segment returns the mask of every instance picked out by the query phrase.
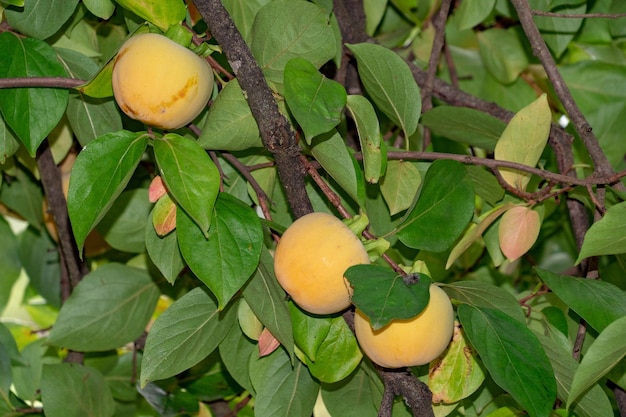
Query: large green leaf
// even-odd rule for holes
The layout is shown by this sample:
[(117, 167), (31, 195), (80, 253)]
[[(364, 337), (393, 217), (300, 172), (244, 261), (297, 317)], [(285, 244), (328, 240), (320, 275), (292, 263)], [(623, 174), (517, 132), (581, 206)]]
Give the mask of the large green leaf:
[(251, 364), (250, 375), (252, 382), (257, 394), (255, 400), (255, 417), (310, 417), (319, 389), (319, 383), (314, 380), (303, 363), (298, 360), (293, 366), (284, 350), (278, 349), (270, 355), (258, 359)]
[(535, 268), (536, 272), (551, 290), (590, 325), (599, 332), (603, 331), (612, 322), (626, 315), (626, 293), (615, 285), (604, 281), (580, 278), (555, 274), (546, 270)]
[(608, 255), (626, 253), (626, 222), (624, 221), (626, 213), (626, 201), (609, 207), (604, 216), (590, 227), (586, 234), (576, 263), (580, 263), (584, 258), (601, 255)]
[[(551, 124), (551, 112), (545, 92), (538, 98), (516, 114), (511, 120), (502, 134), (495, 147), (494, 159), (519, 163), (532, 167), (536, 165), (547, 143)], [(531, 174), (508, 168), (500, 168), (501, 175), (509, 184), (524, 192), (530, 180)]]
[(406, 245), (413, 248), (437, 252), (441, 252), (449, 248), (461, 234), (467, 225), (473, 214), (474, 208), (474, 197), (473, 184), (464, 166), (457, 162), (449, 160), (439, 160), (432, 163), (425, 176), (422, 188), (416, 202), (397, 229), (398, 238)]
[(571, 389), (567, 401), (568, 407), (584, 392), (594, 385), (600, 378), (606, 374), (621, 361), (626, 357), (626, 321), (626, 316), (618, 319), (606, 327), (596, 339), (585, 354), (573, 378)]
[(139, 163), (148, 143), (148, 136), (144, 133), (137, 133), (126, 131), (121, 131), (102, 136), (92, 142), (79, 153), (72, 170), (68, 193), (68, 211), (77, 245), (81, 249), (88, 234), (105, 215), (119, 194), (123, 191)]
[(371, 103), (365, 97), (358, 95), (351, 95), (347, 97), (347, 108), (356, 125), (357, 131), (359, 137), (361, 152), (363, 157), (364, 173), (365, 179), (370, 183), (377, 183), (385, 165), (386, 157), (386, 153), (380, 148), (385, 144), (382, 144), (382, 137), (377, 116)]
[(535, 335), (523, 324), (498, 310), (489, 308), (481, 308), (462, 303), (458, 308), (458, 317), (471, 344), (475, 348), (494, 381), (520, 403), (532, 417), (549, 417), (556, 397), (556, 382), (551, 365), (541, 345)]
[(41, 377), (41, 400), (47, 416), (52, 417), (109, 417), (113, 416), (116, 406), (110, 391), (103, 376), (98, 370), (75, 363), (63, 363), (59, 364), (47, 364), (43, 366)]
[(420, 275), (414, 284), (410, 285), (406, 284), (402, 276), (387, 267), (373, 265), (356, 265), (351, 267), (344, 273), (354, 290), (352, 297), (352, 303), (367, 315), (373, 329), (377, 330), (385, 326), (393, 319), (409, 319), (418, 315), (428, 304), (430, 298), (429, 290), (431, 281), (428, 276)]
[(233, 325), (219, 346), (219, 354), (230, 376), (232, 376), (239, 385), (248, 391), (253, 395), (256, 395), (250, 379), (249, 365), (251, 356), (259, 356), (258, 344), (244, 335), (240, 326)]
[(347, 46), (354, 54), (357, 60), (359, 76), (368, 94), (379, 109), (404, 131), (406, 139), (416, 131), (421, 111), (421, 101), (420, 90), (406, 62), (394, 52), (387, 48), (373, 43), (352, 44)]
[(142, 365), (140, 381), (142, 388), (150, 381), (171, 377), (195, 365), (210, 354), (220, 343), (235, 322), (236, 316), (236, 309), (232, 305), (220, 312), (212, 295), (204, 288), (195, 288), (177, 300), (163, 313), (155, 321), (147, 337)]
[(253, 22), (257, 12), (263, 5), (267, 4), (270, 0), (223, 0), (224, 6), (233, 20), (237, 28), (244, 38), (247, 40), (252, 27)]
[(505, 128), (506, 124), (500, 120), (481, 111), (465, 107), (447, 106), (438, 106), (429, 111), (424, 113), (421, 118), (421, 123), (435, 133), (442, 136), (455, 141), (484, 149), (488, 151), (493, 151), (497, 142)]
[(197, 277), (207, 285), (218, 301), (218, 308), (222, 310), (236, 292), (240, 290), (256, 269), (258, 264), (263, 242), (263, 233), (260, 221), (254, 210), (227, 193), (220, 193), (214, 208), (215, 210), (207, 239), (201, 231), (184, 212), (177, 211), (177, 235), (181, 252), (188, 265)]
[(274, 274), (273, 263), (273, 259), (268, 250), (262, 246), (260, 262), (256, 272), (244, 288), (243, 292), (243, 296), (253, 312), (258, 318), (280, 342), (288, 353), (293, 361), (294, 356), (294, 341), (293, 330), (289, 308), (285, 292), (278, 282)]
[[(2, 90), (0, 97), (0, 110), (6, 122), (24, 145), (32, 157), (35, 155), (40, 144), (58, 123), (64, 112), (68, 102), (68, 91), (63, 89), (45, 88), (11, 88)], [(32, 38), (21, 38), (9, 32), (0, 33), (0, 48), (3, 52), (3, 58), (0, 62), (0, 78), (59, 76), (66, 76), (65, 71), (59, 62), (53, 49), (45, 42)]]
[[(551, 328), (548, 335), (540, 334), (536, 334), (540, 341), (554, 369), (559, 399), (566, 401), (570, 393), (572, 381), (576, 372), (579, 367), (579, 363), (571, 356), (572, 347), (571, 343), (564, 334)], [(578, 417), (613, 417), (613, 411), (609, 400), (606, 394), (599, 385), (595, 385), (582, 396), (572, 405), (571, 409)]]
[(519, 33), (516, 28), (505, 29), (499, 28), (492, 28), (486, 30), (477, 32), (477, 37), (482, 58), (485, 64), (486, 69), (499, 81), (504, 84), (509, 84), (517, 80), (520, 74), (528, 65), (528, 61)]
[(213, 207), (219, 191), (220, 176), (216, 166), (203, 148), (195, 141), (173, 133), (169, 133), (154, 141), (154, 151), (160, 173), (168, 191), (176, 202), (198, 226), (203, 234), (207, 237), (211, 221)]
[(76, 8), (79, 0), (48, 0), (43, 2), (36, 0), (24, 0), (24, 8), (19, 8), (9, 7), (4, 10), (5, 17), (10, 26), (21, 33), (31, 37), (43, 40), (48, 38), (57, 32), (68, 20)]
[(331, 324), (331, 317), (311, 316), (298, 307), (295, 303), (291, 302), (289, 305), (293, 330), (294, 341), (296, 345), (308, 359), (314, 362), (316, 361), (316, 355), (321, 345), (324, 341), (330, 330)]
[(502, 288), (486, 282), (466, 280), (448, 284), (443, 284), (442, 288), (444, 289), (450, 298), (482, 308), (490, 308), (497, 309), (522, 323), (525, 322), (525, 316), (523, 311), (515, 297), (509, 292)]
[(210, 107), (200, 136), (197, 143), (205, 149), (225, 150), (230, 151), (244, 150), (253, 147), (263, 147), (258, 127), (237, 79), (226, 84)]
[(143, 332), (154, 311), (159, 295), (159, 290), (145, 271), (115, 263), (109, 263), (99, 267), (87, 275), (79, 284), (63, 305), (56, 322), (50, 333), (49, 343), (79, 351), (102, 351), (118, 348), (137, 339)]
[(347, 95), (343, 86), (335, 81), (328, 79), (317, 70), (315, 66), (305, 59), (301, 58), (294, 58), (286, 63), (284, 74), (284, 94), (287, 105), (304, 132), (306, 141), (310, 144), (312, 137), (329, 131), (338, 125), (341, 120), (343, 110), (346, 104)]
[(157, 1), (151, 0), (115, 0), (119, 5), (131, 11), (138, 16), (159, 27), (162, 31), (166, 31), (170, 26), (179, 23), (185, 18), (186, 12), (186, 8), (184, 2), (180, 0), (161, 0)]
[(280, 94), (283, 90), (283, 74), (286, 63), (291, 59), (297, 57), (305, 58), (317, 68), (335, 56), (336, 52), (336, 40), (328, 18), (328, 13), (317, 5), (303, 0), (275, 0), (262, 7), (258, 12), (254, 21), (251, 33), (250, 49), (263, 71), (268, 81), (272, 83)]
[(311, 152), (315, 158), (334, 180), (340, 185), (342, 189), (360, 205), (364, 205), (364, 185), (361, 180), (360, 169), (357, 171), (358, 166), (349, 152), (343, 139), (337, 131), (334, 130), (329, 133), (315, 137), (312, 143)]

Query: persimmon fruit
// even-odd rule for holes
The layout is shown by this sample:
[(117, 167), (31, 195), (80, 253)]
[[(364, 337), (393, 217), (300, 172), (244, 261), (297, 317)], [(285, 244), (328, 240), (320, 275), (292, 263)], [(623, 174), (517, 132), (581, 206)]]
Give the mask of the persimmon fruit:
[(374, 330), (367, 316), (357, 308), (355, 313), (354, 320), (355, 333), (360, 346), (366, 355), (375, 363), (386, 368), (398, 368), (423, 365), (430, 362), (439, 356), (450, 343), (454, 328), (454, 312), (450, 300), (444, 291), (436, 285), (432, 284), (429, 289), (430, 297), (429, 303), (421, 313), (411, 319), (399, 319), (393, 320), (381, 329)]
[(115, 99), (122, 111), (130, 117), (151, 126), (164, 129), (177, 129), (191, 122), (206, 106), (213, 88), (213, 73), (207, 62), (190, 50), (162, 35), (151, 33), (144, 33), (133, 36), (122, 45), (115, 60), (112, 72), (112, 85)]
[(343, 273), (351, 266), (369, 263), (369, 256), (360, 240), (341, 220), (327, 213), (315, 212), (303, 216), (290, 225), (282, 236), (275, 250), (274, 263), (276, 277), (281, 285), (299, 307), (311, 313), (320, 315), (337, 313), (349, 307), (352, 290)]

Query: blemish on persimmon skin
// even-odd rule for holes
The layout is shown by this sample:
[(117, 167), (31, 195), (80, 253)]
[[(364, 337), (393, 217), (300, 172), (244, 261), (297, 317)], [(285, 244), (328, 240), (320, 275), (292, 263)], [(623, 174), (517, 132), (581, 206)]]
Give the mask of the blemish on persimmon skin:
[(199, 82), (197, 75), (189, 78), (183, 87), (173, 94), (169, 100), (164, 101), (153, 107), (153, 111), (159, 113), (164, 114), (178, 102), (182, 100), (193, 91), (195, 94), (197, 91), (197, 87)]

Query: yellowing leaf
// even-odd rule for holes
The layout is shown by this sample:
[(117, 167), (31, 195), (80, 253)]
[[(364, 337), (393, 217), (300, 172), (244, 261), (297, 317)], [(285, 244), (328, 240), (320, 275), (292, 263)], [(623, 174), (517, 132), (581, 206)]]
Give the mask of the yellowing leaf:
[(152, 219), (153, 225), (156, 232), (161, 237), (166, 235), (176, 228), (176, 206), (175, 204), (168, 194), (164, 194), (157, 202), (153, 210)]
[(155, 176), (151, 182), (149, 188), (149, 202), (154, 203), (167, 193), (166, 189), (160, 176)]
[[(502, 134), (495, 147), (495, 159), (519, 163), (531, 167), (535, 167), (547, 143), (551, 122), (551, 113), (548, 103), (546, 94), (544, 93), (529, 105), (519, 111), (511, 120)], [(526, 190), (531, 174), (508, 168), (500, 168), (501, 173), (506, 182), (520, 190)]]
[(525, 206), (515, 206), (505, 212), (501, 219), (499, 227), (499, 239), (500, 247), (504, 255), (511, 261), (518, 259), (530, 249), (537, 239), (540, 230), (541, 222), (539, 214), (530, 208)]

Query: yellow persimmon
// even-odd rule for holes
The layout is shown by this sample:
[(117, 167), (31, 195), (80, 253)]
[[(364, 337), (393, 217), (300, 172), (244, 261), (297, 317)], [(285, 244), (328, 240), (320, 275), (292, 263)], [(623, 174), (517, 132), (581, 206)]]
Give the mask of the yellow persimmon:
[(117, 55), (112, 72), (112, 85), (116, 101), (123, 112), (132, 118), (151, 126), (166, 129), (176, 129), (190, 123), (206, 106), (213, 88), (213, 74), (207, 62), (190, 50), (162, 35), (152, 33), (137, 34), (123, 44)]
[(344, 223), (334, 216), (324, 213), (311, 213), (298, 219), (285, 231), (276, 248), (274, 262), (276, 277), (283, 288), (302, 309), (315, 314), (332, 314), (345, 309), (350, 306), (351, 288), (343, 274), (350, 266), (369, 263), (369, 258), (367, 252), (358, 238)]
[(422, 365), (428, 363), (439, 356), (446, 348), (450, 342), (454, 327), (454, 312), (450, 300), (444, 291), (432, 283), (430, 289), (430, 300), (426, 308), (414, 318), (394, 320), (381, 329), (374, 330), (367, 316), (361, 310), (356, 309), (354, 320), (355, 333), (360, 346), (366, 355), (374, 362), (383, 367), (390, 368), (396, 368)]

